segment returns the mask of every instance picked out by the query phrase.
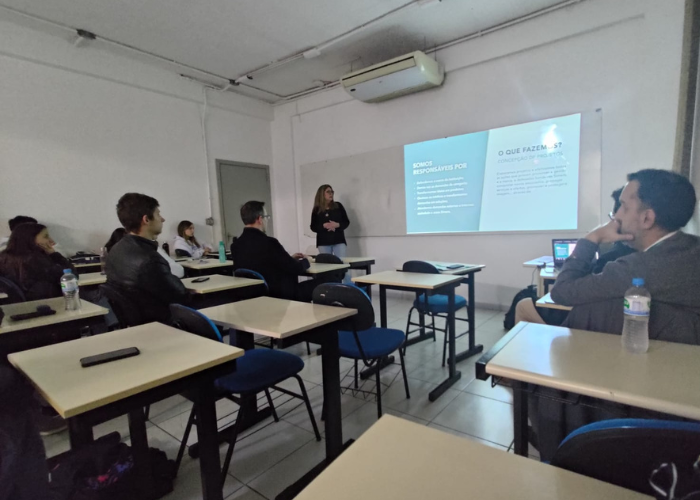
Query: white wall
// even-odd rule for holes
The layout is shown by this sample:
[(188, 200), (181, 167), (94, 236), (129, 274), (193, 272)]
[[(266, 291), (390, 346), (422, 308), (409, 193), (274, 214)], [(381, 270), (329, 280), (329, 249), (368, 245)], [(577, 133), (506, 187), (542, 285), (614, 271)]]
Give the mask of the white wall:
[[(288, 227), (278, 234), (288, 249), (305, 248), (314, 241), (302, 235), (309, 214), (299, 214), (299, 170), (300, 165), (426, 140), (582, 111), (603, 108), (602, 167), (602, 196), (607, 200), (610, 192), (624, 183), (626, 173), (644, 168), (671, 168), (675, 136), (683, 19), (683, 0), (589, 0), (552, 14), (440, 51), (438, 57), (448, 73), (442, 88), (378, 104), (366, 104), (349, 99), (340, 88), (276, 107), (272, 128), (273, 176), (277, 205), (284, 203), (289, 210), (277, 215), (276, 227)], [(349, 240), (349, 254), (376, 256), (378, 270), (394, 268), (406, 260), (416, 258), (487, 264), (487, 268), (477, 278), (477, 303), (508, 306), (515, 292), (530, 283), (532, 271), (522, 268), (522, 262), (551, 252), (551, 234), (485, 235), (386, 237), (366, 237)]]
[[(272, 160), (270, 126), (274, 113), (268, 104), (231, 93), (207, 92), (206, 121), (206, 157), (202, 121), (204, 94), (200, 85), (181, 79), (176, 73), (133, 58), (118, 55), (96, 44), (75, 48), (59, 33), (52, 33), (7, 21), (0, 21), (0, 208), (0, 236), (9, 232), (4, 221), (18, 214), (31, 215), (49, 226), (52, 234), (65, 250), (93, 249), (102, 245), (114, 228), (119, 226), (115, 211), (117, 199), (127, 191), (143, 192), (159, 199), (166, 224), (161, 242), (173, 237), (178, 222), (184, 218), (195, 222), (200, 239), (217, 242), (221, 235), (219, 204), (215, 170), (215, 159), (267, 164)], [(205, 226), (205, 219), (213, 215), (216, 222), (214, 228)]]

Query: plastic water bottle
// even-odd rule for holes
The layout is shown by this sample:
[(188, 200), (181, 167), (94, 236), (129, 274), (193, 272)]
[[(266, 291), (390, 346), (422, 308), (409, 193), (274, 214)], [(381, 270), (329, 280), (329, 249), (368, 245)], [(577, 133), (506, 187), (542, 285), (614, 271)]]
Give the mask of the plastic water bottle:
[(71, 269), (64, 269), (64, 274), (60, 280), (61, 287), (65, 300), (65, 311), (80, 310), (79, 286), (77, 277), (73, 274)]
[(225, 246), (223, 241), (219, 241), (219, 260), (222, 264), (226, 262), (226, 255)]
[(647, 352), (649, 345), (649, 336), (648, 329), (651, 301), (651, 297), (648, 291), (644, 287), (644, 280), (641, 278), (634, 278), (632, 282), (633, 286), (625, 292), (624, 303), (624, 323), (622, 335), (622, 344), (625, 350), (631, 353), (643, 353)]

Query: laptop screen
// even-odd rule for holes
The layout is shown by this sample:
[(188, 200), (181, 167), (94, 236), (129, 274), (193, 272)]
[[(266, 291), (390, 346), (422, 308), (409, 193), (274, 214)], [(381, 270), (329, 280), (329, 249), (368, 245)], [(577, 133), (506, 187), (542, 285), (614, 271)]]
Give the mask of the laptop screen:
[(553, 239), (552, 241), (553, 257), (554, 265), (559, 266), (563, 265), (564, 261), (573, 253), (575, 247), (578, 240), (576, 239)]

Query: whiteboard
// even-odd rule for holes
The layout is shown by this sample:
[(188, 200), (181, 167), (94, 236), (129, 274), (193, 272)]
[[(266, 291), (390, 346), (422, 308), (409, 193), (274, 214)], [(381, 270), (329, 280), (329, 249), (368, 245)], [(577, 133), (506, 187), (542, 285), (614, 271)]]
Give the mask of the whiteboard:
[[(351, 237), (380, 236), (406, 236), (406, 211), (403, 146), (396, 146), (391, 148), (308, 164), (300, 165), (300, 178), (304, 224), (304, 234), (309, 237), (316, 237), (309, 227), (315, 194), (320, 185), (329, 184), (334, 188), (336, 201), (342, 203), (348, 214), (350, 225), (345, 234)], [(601, 223), (601, 205), (607, 206), (611, 204), (607, 195), (601, 200), (601, 170), (602, 110), (581, 113), (581, 134), (580, 143), (578, 231), (587, 231)], [(445, 233), (451, 235), (495, 234), (483, 232)], [(537, 231), (507, 231), (508, 234), (532, 233)], [(425, 140), (435, 139), (426, 136)], [(558, 231), (545, 231), (552, 234)]]
[(406, 229), (403, 154), (403, 146), (304, 165), (300, 166), (300, 174), (303, 215), (307, 218), (304, 222), (304, 235), (315, 238), (315, 234), (310, 229), (311, 214), (316, 191), (322, 184), (330, 184), (335, 192), (335, 200), (342, 203), (347, 212), (351, 224), (345, 232), (346, 236), (391, 236), (406, 235)]

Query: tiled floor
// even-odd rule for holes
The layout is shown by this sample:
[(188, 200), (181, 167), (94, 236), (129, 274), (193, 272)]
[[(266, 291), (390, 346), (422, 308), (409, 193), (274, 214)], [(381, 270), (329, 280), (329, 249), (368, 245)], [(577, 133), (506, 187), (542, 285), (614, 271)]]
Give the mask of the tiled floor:
[[(492, 388), (491, 383), (475, 380), (475, 356), (458, 364), (462, 379), (432, 404), (428, 400), (428, 393), (446, 378), (447, 368), (441, 368), (442, 343), (440, 335), (437, 342), (427, 341), (408, 347), (406, 358), (411, 398), (407, 400), (398, 366), (386, 368), (381, 381), (391, 386), (383, 390), (384, 412), (507, 451), (512, 445), (512, 395), (509, 389), (501, 387)], [(281, 422), (265, 422), (246, 432), (237, 444), (225, 489), (225, 498), (243, 500), (271, 499), (321, 461), (325, 454), (325, 443), (315, 441), (312, 428), (305, 409), (298, 400), (290, 401), (286, 395), (275, 393), (275, 403)], [(178, 396), (152, 406), (148, 432), (150, 444), (165, 451), (171, 459), (175, 457), (191, 407), (187, 400)], [(377, 409), (373, 399), (367, 400), (348, 392), (342, 396), (343, 439), (357, 438), (377, 420)], [(309, 357), (303, 344), (289, 350), (303, 357), (306, 365), (301, 375), (305, 382), (316, 418), (321, 430), (322, 387), (321, 358), (314, 353)], [(175, 486), (175, 491), (165, 498), (169, 500), (188, 500), (201, 498), (198, 463), (185, 455)], [(476, 314), (477, 340), (487, 351), (503, 334), (503, 312), (479, 309)], [(388, 299), (388, 321), (390, 327), (404, 329), (411, 302), (407, 299), (391, 295)], [(68, 449), (67, 433), (46, 437), (47, 454), (51, 456)], [(97, 436), (116, 429), (128, 440), (128, 428), (126, 417), (101, 425), (96, 431)], [(237, 406), (227, 401), (218, 403), (219, 425), (231, 423)], [(346, 360), (341, 360), (342, 375), (353, 366)], [(458, 341), (458, 351), (467, 347), (467, 337)], [(299, 390), (295, 380), (284, 383), (289, 389)], [(188, 442), (196, 442), (196, 429)], [(458, 331), (467, 325), (458, 323)], [(222, 458), (227, 448), (221, 447)], [(374, 305), (378, 312), (378, 297)]]

